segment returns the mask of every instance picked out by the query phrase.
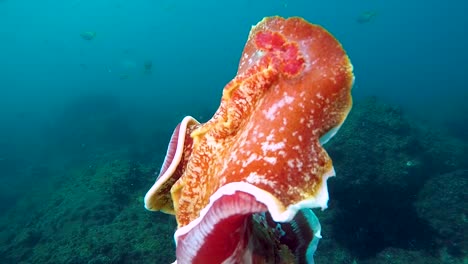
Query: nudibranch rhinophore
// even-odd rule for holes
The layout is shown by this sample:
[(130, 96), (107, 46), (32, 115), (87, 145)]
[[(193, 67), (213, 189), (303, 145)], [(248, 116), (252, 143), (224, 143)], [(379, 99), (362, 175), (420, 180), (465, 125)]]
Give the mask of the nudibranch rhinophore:
[(310, 208), (326, 208), (328, 199), (326, 180), (335, 174), (330, 157), (322, 146), (335, 134), (344, 121), (352, 106), (351, 90), (354, 78), (352, 65), (341, 44), (327, 31), (300, 18), (267, 17), (252, 28), (242, 55), (236, 77), (224, 87), (219, 109), (208, 122), (201, 124), (191, 117), (185, 117), (173, 133), (161, 171), (155, 183), (145, 196), (145, 207), (150, 210), (159, 210), (176, 216), (178, 227), (175, 233), (177, 263), (313, 263), (313, 255), (320, 237), (320, 224)]

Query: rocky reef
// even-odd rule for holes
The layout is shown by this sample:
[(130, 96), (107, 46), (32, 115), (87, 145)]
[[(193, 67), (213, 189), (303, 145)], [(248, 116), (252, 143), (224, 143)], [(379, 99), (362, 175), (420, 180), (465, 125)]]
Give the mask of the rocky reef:
[[(438, 259), (446, 256), (439, 242), (437, 227), (432, 224), (433, 216), (421, 214), (421, 196), (428, 198), (426, 205), (441, 214), (451, 211), (462, 215), (463, 201), (444, 204), (450, 208), (443, 212), (436, 208), (440, 203), (436, 194), (427, 191), (425, 185), (441, 174), (468, 167), (466, 155), (468, 149), (466, 143), (450, 137), (429, 126), (411, 120), (400, 108), (383, 103), (374, 98), (369, 98), (356, 104), (347, 121), (334, 139), (326, 148), (333, 158), (337, 177), (330, 179), (329, 184), (330, 198), (329, 209), (318, 213), (322, 222), (324, 238), (317, 253), (319, 257), (318, 263), (332, 263), (325, 260), (332, 255), (336, 258), (336, 252), (342, 252), (341, 260), (333, 263), (376, 263), (385, 263), (388, 254), (396, 257), (391, 263), (409, 263), (404, 261), (397, 262), (398, 257), (409, 259), (420, 255), (418, 263), (441, 263)], [(450, 183), (444, 183), (448, 189), (461, 195), (461, 188), (452, 188)], [(453, 219), (446, 217), (441, 219), (444, 225), (451, 225)], [(320, 261), (322, 253), (324, 258)]]
[[(172, 231), (175, 227), (175, 222), (170, 216), (146, 212), (142, 206), (144, 190), (153, 180), (151, 176), (155, 168), (126, 160), (111, 160), (97, 163), (70, 171), (62, 176), (67, 179), (48, 190), (48, 194), (41, 193), (39, 197), (35, 196), (23, 201), (0, 222), (1, 229), (0, 234), (0, 263), (6, 263), (156, 263), (168, 263), (174, 260)], [(8, 221), (14, 219), (14, 224)], [(18, 219), (27, 215), (25, 219)]]
[(418, 194), (415, 206), (418, 216), (426, 220), (435, 232), (435, 243), (442, 249), (444, 253), (457, 256), (468, 256), (468, 183), (468, 170), (456, 170), (454, 171), (431, 177), (424, 185)]

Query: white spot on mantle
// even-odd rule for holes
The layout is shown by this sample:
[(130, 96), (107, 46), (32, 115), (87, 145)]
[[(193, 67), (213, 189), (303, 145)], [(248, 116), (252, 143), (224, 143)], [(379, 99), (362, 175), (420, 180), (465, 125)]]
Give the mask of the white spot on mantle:
[(264, 153), (265, 152), (271, 151), (275, 152), (284, 148), (285, 147), (285, 143), (284, 142), (272, 143), (264, 142), (261, 147)]
[(255, 172), (251, 172), (247, 178), (246, 179), (247, 182), (255, 185), (258, 184), (262, 184), (270, 186), (272, 188), (276, 187), (275, 186), (274, 182), (271, 181), (265, 178), (264, 176), (260, 175), (259, 175)]
[(276, 157), (264, 157), (263, 159), (267, 162), (273, 165), (276, 163), (277, 159)]
[(271, 121), (275, 119), (275, 115), (279, 109), (285, 106), (286, 105), (290, 104), (294, 101), (294, 97), (290, 96), (289, 96), (285, 93), (282, 98), (270, 107), (267, 111), (263, 111), (264, 114), (267, 119)]

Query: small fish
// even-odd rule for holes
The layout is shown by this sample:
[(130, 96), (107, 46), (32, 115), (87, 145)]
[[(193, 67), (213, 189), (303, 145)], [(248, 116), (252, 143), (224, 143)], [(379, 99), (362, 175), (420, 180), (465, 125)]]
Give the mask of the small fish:
[(91, 40), (95, 38), (96, 36), (96, 32), (92, 31), (86, 31), (84, 32), (83, 32), (79, 35), (85, 40)]
[(367, 23), (371, 21), (376, 17), (377, 13), (374, 11), (366, 11), (362, 13), (356, 18), (356, 22), (357, 22), (361, 24)]
[(150, 60), (146, 60), (144, 63), (144, 67), (145, 71), (149, 72), (150, 70), (151, 72), (152, 66), (152, 61)]

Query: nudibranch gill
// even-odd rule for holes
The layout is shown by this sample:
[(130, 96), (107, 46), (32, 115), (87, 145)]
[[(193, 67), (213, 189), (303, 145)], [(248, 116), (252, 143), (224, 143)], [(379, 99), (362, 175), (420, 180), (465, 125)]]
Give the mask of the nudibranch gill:
[(208, 122), (201, 124), (191, 117), (185, 117), (173, 133), (161, 171), (155, 183), (145, 196), (145, 207), (150, 210), (158, 210), (175, 215), (178, 225), (175, 235), (177, 263), (313, 263), (313, 255), (320, 237), (320, 224), (310, 208), (326, 208), (328, 199), (326, 180), (335, 174), (330, 157), (322, 146), (335, 134), (346, 118), (352, 106), (351, 89), (354, 81), (353, 68), (341, 44), (322, 27), (311, 24), (298, 16), (286, 19), (279, 17), (268, 17), (252, 27), (239, 64), (237, 75), (224, 88), (219, 109)]

